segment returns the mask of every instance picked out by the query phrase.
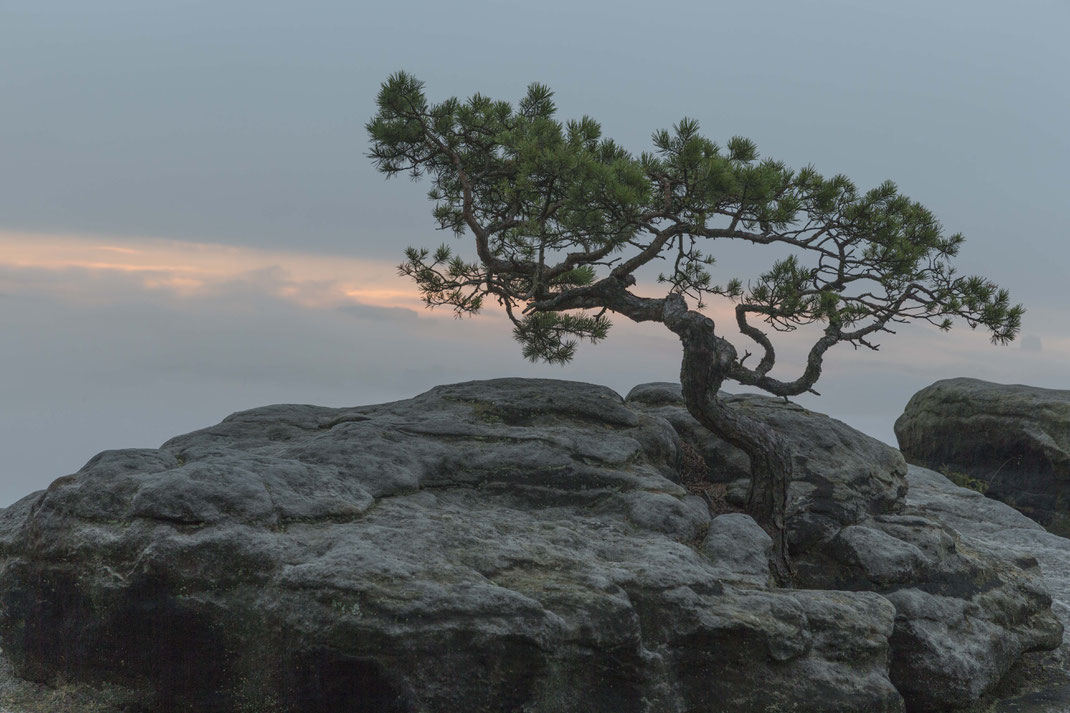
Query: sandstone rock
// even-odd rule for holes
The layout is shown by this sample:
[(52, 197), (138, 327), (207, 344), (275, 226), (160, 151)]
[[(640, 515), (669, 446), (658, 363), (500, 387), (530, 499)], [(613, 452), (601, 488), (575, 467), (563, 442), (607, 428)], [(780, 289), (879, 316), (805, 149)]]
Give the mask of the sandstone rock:
[[(835, 535), (842, 527), (856, 523), (872, 515), (892, 512), (899, 507), (906, 490), (906, 463), (897, 451), (835, 419), (771, 397), (747, 394), (734, 396), (722, 392), (721, 397), (729, 407), (741, 409), (775, 429), (790, 449), (795, 474), (789, 492), (787, 517), (790, 543), (794, 552), (801, 552)], [(739, 478), (749, 478), (749, 460), (745, 454), (702, 427), (685, 409), (679, 384), (659, 382), (636, 386), (628, 395), (626, 404), (664, 418), (672, 424), (682, 439), (692, 444), (706, 459), (715, 481), (732, 482), (739, 502)]]
[(712, 520), (700, 548), (703, 553), (725, 570), (725, 578), (739, 578), (745, 581), (752, 581), (768, 586), (771, 575), (769, 561), (773, 546), (772, 539), (751, 516), (740, 513), (725, 513)]
[[(1070, 541), (1046, 531), (1034, 521), (1002, 503), (986, 498), (976, 491), (956, 486), (939, 473), (911, 465), (908, 476), (910, 486), (909, 499), (911, 507), (936, 519), (955, 532), (968, 547), (1014, 562), (1029, 571), (1040, 571), (1052, 600), (1052, 610), (1067, 631), (1070, 626)], [(1062, 644), (1055, 651), (1027, 654), (1023, 672), (1015, 683), (1026, 690), (1003, 702), (994, 709), (1000, 713), (1059, 713), (1070, 708), (1070, 637), (1064, 636)]]
[(611, 390), (572, 381), (502, 379), (439, 387), (407, 401), (348, 409), (279, 405), (235, 414), (213, 427), (173, 439), (160, 448), (104, 452), (76, 473), (0, 513), (0, 637), (19, 675), (39, 681), (87, 681), (152, 686), (152, 711), (486, 711), (655, 713), (788, 710), (802, 702), (812, 711), (902, 711), (904, 703), (887, 676), (895, 610), (875, 592), (771, 590), (762, 567), (768, 542), (746, 516), (712, 518), (676, 481), (677, 436), (663, 418), (627, 407)]
[(859, 575), (876, 587), (885, 588), (917, 581), (919, 573), (926, 561), (924, 553), (915, 545), (873, 527), (852, 525), (842, 529), (832, 540), (829, 549), (835, 552), (837, 560), (848, 567), (858, 567)]
[[(955, 486), (940, 475), (911, 466), (908, 475), (910, 487), (901, 513), (877, 516), (840, 531), (823, 551), (805, 562), (805, 577), (814, 586), (878, 591), (896, 606), (896, 622), (892, 642), (891, 678), (913, 710), (935, 712), (955, 709), (967, 701), (976, 703), (993, 693), (1010, 670), (1028, 652), (1054, 649), (1061, 644), (1063, 626), (1051, 611), (1052, 600), (1037, 563), (1019, 548), (994, 547), (990, 538), (978, 536), (998, 522), (1007, 522), (1009, 514), (1026, 519), (1006, 506)], [(988, 516), (993, 516), (989, 525), (976, 525)], [(944, 482), (934, 489), (932, 475)]]
[(969, 378), (956, 378), (937, 382), (913, 395), (894, 427), (903, 454), (910, 462), (930, 469), (960, 472), (987, 484), (987, 494), (1011, 505), (1061, 535), (1070, 535), (1070, 392), (1017, 385), (1002, 385)]
[[(0, 513), (0, 637), (18, 673), (27, 678), (150, 686), (149, 709), (164, 711), (473, 711), (691, 713), (706, 711), (904, 711), (952, 710), (976, 704), (1029, 649), (1053, 648), (1060, 635), (1036, 561), (1023, 552), (1027, 541), (1049, 533), (1021, 528), (1022, 549), (1003, 547), (970, 526), (971, 517), (1007, 519), (999, 503), (930, 486), (924, 471), (907, 471), (897, 452), (825, 416), (763, 397), (729, 397), (730, 403), (773, 425), (791, 444), (795, 468), (789, 522), (802, 590), (769, 587), (769, 537), (747, 514), (712, 514), (681, 485), (681, 439), (691, 442), (738, 494), (741, 454), (690, 423), (671, 384), (637, 386), (627, 403), (607, 388), (553, 380), (501, 379), (442, 386), (407, 401), (346, 409), (278, 405), (235, 414), (219, 425), (173, 439), (159, 449), (107, 451), (81, 469)], [(1053, 540), (1037, 559), (1067, 562)]]
[[(891, 678), (913, 711), (946, 711), (974, 704), (993, 691), (1015, 663), (1027, 652), (1055, 648), (1061, 640), (1061, 626), (1050, 611), (1051, 601), (1038, 570), (1027, 562), (966, 543), (941, 520), (941, 511), (929, 501), (918, 503), (907, 489), (907, 467), (899, 452), (833, 419), (771, 397), (722, 395), (728, 407), (744, 409), (776, 430), (791, 448), (794, 471), (789, 496), (788, 523), (792, 555), (799, 571), (798, 584), (807, 588), (877, 591), (896, 606), (896, 623), (892, 641)], [(634, 388), (627, 403), (660, 415), (675, 425), (683, 440), (696, 439), (695, 447), (730, 464), (729, 446), (701, 428), (684, 410), (677, 385), (658, 383)]]

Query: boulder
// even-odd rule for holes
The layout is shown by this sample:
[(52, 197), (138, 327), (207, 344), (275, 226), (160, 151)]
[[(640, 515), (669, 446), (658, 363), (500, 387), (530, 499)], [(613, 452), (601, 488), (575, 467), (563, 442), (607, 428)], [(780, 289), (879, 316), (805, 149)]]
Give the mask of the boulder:
[[(962, 546), (1016, 563), (1027, 571), (1040, 571), (1052, 600), (1052, 610), (1065, 628), (1070, 626), (1070, 540), (1048, 532), (1034, 521), (1002, 503), (986, 498), (976, 491), (957, 486), (938, 472), (911, 465), (908, 474), (909, 489), (908, 500), (909, 508), (937, 520), (959, 537)], [(1062, 644), (1054, 650), (1027, 654), (1001, 687), (1008, 688), (1012, 694), (993, 708), (994, 713), (1054, 713), (1070, 708), (1070, 637), (1064, 637)]]
[(773, 541), (769, 534), (751, 517), (743, 513), (724, 513), (712, 519), (700, 548), (705, 555), (737, 577), (752, 577), (759, 583), (766, 585), (770, 583), (769, 557), (772, 555)]
[(408, 401), (346, 409), (278, 405), (235, 414), (216, 426), (172, 439), (160, 448), (103, 452), (79, 470), (0, 513), (0, 634), (4, 651), (21, 677), (39, 681), (105, 682), (147, 690), (145, 706), (154, 711), (397, 711), (660, 712), (789, 710), (803, 701), (812, 711), (903, 711), (903, 700), (887, 676), (895, 607), (875, 592), (780, 590), (769, 587), (765, 533), (745, 515), (714, 517), (678, 483), (679, 437), (664, 419), (628, 407), (610, 389), (565, 381), (501, 379), (439, 387)]
[(990, 496), (1009, 504), (1058, 534), (1070, 536), (1070, 391), (1046, 389), (1027, 386), (997, 384), (970, 378), (956, 378), (937, 382), (913, 395), (894, 427), (901, 451), (910, 463), (966, 478)]
[[(976, 493), (955, 486), (936, 474), (911, 467), (908, 475), (909, 489), (903, 514), (875, 519), (874, 525), (915, 549), (905, 556), (903, 550), (888, 552), (876, 547), (869, 559), (916, 570), (913, 580), (877, 588), (896, 606), (896, 626), (892, 641), (894, 652), (891, 677), (904, 697), (920, 701), (919, 710), (940, 711), (950, 709), (963, 700), (977, 701), (997, 695), (1005, 677), (1031, 652), (1056, 650), (1061, 644), (1064, 624), (1055, 616), (1050, 587), (1036, 561), (1024, 548), (1002, 549), (979, 537), (976, 522), (986, 511), (976, 506), (987, 501)], [(963, 517), (947, 517), (943, 506), (954, 499)], [(938, 498), (930, 480), (931, 474), (942, 479), (943, 494)]]

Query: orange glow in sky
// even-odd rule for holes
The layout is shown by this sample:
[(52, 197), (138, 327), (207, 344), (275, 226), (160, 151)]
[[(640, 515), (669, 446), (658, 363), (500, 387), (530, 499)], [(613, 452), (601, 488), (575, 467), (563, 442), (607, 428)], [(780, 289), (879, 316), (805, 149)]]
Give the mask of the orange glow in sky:
[[(411, 278), (397, 275), (397, 264), (381, 260), (150, 238), (103, 238), (99, 236), (53, 235), (0, 231), (0, 268), (54, 272), (83, 271), (98, 277), (111, 273), (135, 280), (146, 290), (162, 290), (178, 299), (213, 296), (232, 284), (252, 282), (256, 291), (312, 309), (331, 309), (348, 304), (410, 309), (424, 319), (451, 320), (456, 316), (449, 307), (427, 308)], [(924, 352), (929, 363), (957, 363), (977, 356), (978, 340), (964, 328), (936, 340), (931, 332), (915, 329), (890, 340), (893, 349), (909, 352), (911, 345)], [(617, 340), (626, 335), (644, 342), (652, 340), (673, 352), (677, 341), (653, 325), (636, 325), (625, 318), (611, 315)], [(737, 333), (732, 306), (717, 300), (702, 310), (719, 325), (718, 332), (732, 340), (741, 351), (757, 347)], [(803, 331), (777, 335), (769, 330), (783, 362), (805, 363), (805, 352), (813, 341)], [(491, 299), (475, 319), (495, 331), (503, 329), (504, 311)], [(83, 300), (77, 279), (60, 281), (51, 289), (67, 299)], [(1045, 353), (1070, 354), (1070, 340), (1045, 337)], [(1012, 355), (1005, 352), (982, 353), (989, 358)], [(848, 349), (840, 347), (837, 357)], [(664, 293), (656, 289), (651, 295)]]
[[(168, 291), (179, 297), (207, 296), (228, 284), (253, 279), (271, 295), (311, 308), (331, 308), (350, 303), (410, 309), (425, 317), (454, 318), (454, 312), (448, 307), (427, 309), (413, 280), (397, 274), (397, 263), (363, 258), (274, 250), (152, 238), (121, 238), (75, 235), (53, 235), (0, 231), (0, 267), (54, 271), (79, 270), (106, 275), (110, 272), (137, 277), (144, 289)], [(717, 304), (703, 310), (720, 323), (734, 324), (730, 306)], [(505, 312), (490, 299), (477, 318), (501, 319)], [(628, 329), (629, 321), (619, 316), (613, 322)]]
[(328, 307), (355, 301), (380, 307), (401, 307), (423, 311), (423, 304), (412, 280), (397, 275), (396, 264), (367, 259), (147, 238), (108, 238), (105, 243), (99, 236), (47, 235), (0, 231), (0, 266), (53, 271), (80, 270), (141, 275), (141, 284), (148, 289), (164, 289), (186, 296), (206, 293), (230, 282), (249, 278), (259, 272), (271, 271), (274, 295), (311, 307)]

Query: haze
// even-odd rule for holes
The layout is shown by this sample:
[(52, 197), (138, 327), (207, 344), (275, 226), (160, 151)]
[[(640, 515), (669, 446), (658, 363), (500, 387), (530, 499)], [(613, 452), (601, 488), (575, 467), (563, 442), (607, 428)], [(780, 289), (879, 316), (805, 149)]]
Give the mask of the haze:
[[(948, 335), (921, 324), (884, 337), (879, 353), (839, 347), (830, 356), (818, 392), (799, 401), (894, 445), (892, 424), (912, 393), (936, 380), (956, 376), (1068, 389), (1070, 222), (1066, 212), (1070, 86), (1065, 80), (1070, 5), (1063, 1), (862, 4), (848, 2), (650, 3), (345, 2), (17, 2), (0, 4), (0, 416), (0, 506), (47, 485), (105, 448), (156, 447), (172, 435), (214, 424), (233, 411), (279, 402), (357, 405), (411, 397), (437, 384), (501, 376), (552, 377), (606, 384), (623, 395), (636, 383), (677, 379), (680, 350), (667, 330), (626, 324), (620, 317), (604, 344), (582, 345), (576, 361), (563, 369), (524, 361), (505, 320), (492, 310), (470, 321), (422, 308), (415, 286), (394, 274), (404, 247), (452, 242), (470, 257), (468, 244), (434, 230), (426, 184), (384, 180), (367, 158), (366, 123), (380, 83), (401, 68), (420, 78), (431, 101), (482, 94), (516, 103), (533, 80), (553, 88), (560, 120), (589, 115), (634, 155), (650, 148), (650, 133), (689, 115), (716, 142), (741, 134), (756, 141), (762, 155), (829, 174), (846, 173), (864, 190), (889, 178), (939, 216), (948, 232), (965, 233), (960, 271), (990, 276), (1027, 307), (1021, 339), (1005, 348), (960, 324)], [(753, 277), (772, 261), (758, 251), (720, 253), (715, 276)], [(791, 377), (800, 342), (788, 340), (783, 376)]]

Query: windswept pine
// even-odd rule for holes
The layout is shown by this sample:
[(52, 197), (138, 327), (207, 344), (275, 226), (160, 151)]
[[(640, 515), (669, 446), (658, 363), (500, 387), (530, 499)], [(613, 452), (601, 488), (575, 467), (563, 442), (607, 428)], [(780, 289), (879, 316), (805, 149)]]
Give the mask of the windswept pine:
[[(549, 87), (532, 83), (517, 107), (479, 95), (430, 105), (417, 78), (400, 71), (383, 83), (377, 98), (378, 112), (366, 126), (376, 167), (388, 177), (408, 171), (414, 179), (428, 175), (437, 227), (474, 236), (477, 260), (467, 261), (445, 244), (436, 251), (409, 248), (399, 271), (415, 280), (428, 306), (448, 305), (460, 314), (475, 313), (489, 297), (505, 308), (526, 358), (564, 364), (573, 357), (578, 340), (600, 341), (608, 334), (610, 311), (638, 322), (660, 322), (679, 337), (683, 348), (681, 379), (687, 409), (699, 422), (748, 454), (752, 468), (749, 511), (776, 532), (777, 576), (785, 584), (793, 579), (784, 519), (786, 491), (793, 465), (780, 436), (762, 423), (722, 404), (716, 393), (726, 379), (785, 398), (814, 390), (827, 350), (840, 343), (877, 350), (876, 338), (896, 323), (922, 319), (947, 331), (955, 318), (989, 329), (994, 343), (1007, 343), (1018, 333), (1023, 309), (986, 277), (958, 275), (952, 263), (964, 239), (960, 233), (947, 235), (929, 209), (903, 195), (891, 181), (863, 193), (843, 174), (825, 178), (810, 166), (794, 171), (778, 161), (760, 158), (753, 141), (736, 136), (722, 147), (700, 134), (698, 122), (688, 118), (652, 135), (654, 150), (635, 157), (602, 134), (599, 123), (587, 116), (560, 124)], [(717, 285), (710, 274), (718, 240), (784, 247), (792, 252), (752, 279), (733, 278)], [(772, 375), (777, 355), (769, 332), (791, 331), (808, 323), (821, 326), (802, 373), (786, 379)], [(758, 357), (732, 343), (701, 309), (712, 298), (732, 301), (737, 327)], [(637, 270), (660, 258), (670, 267), (656, 296), (638, 294)]]

